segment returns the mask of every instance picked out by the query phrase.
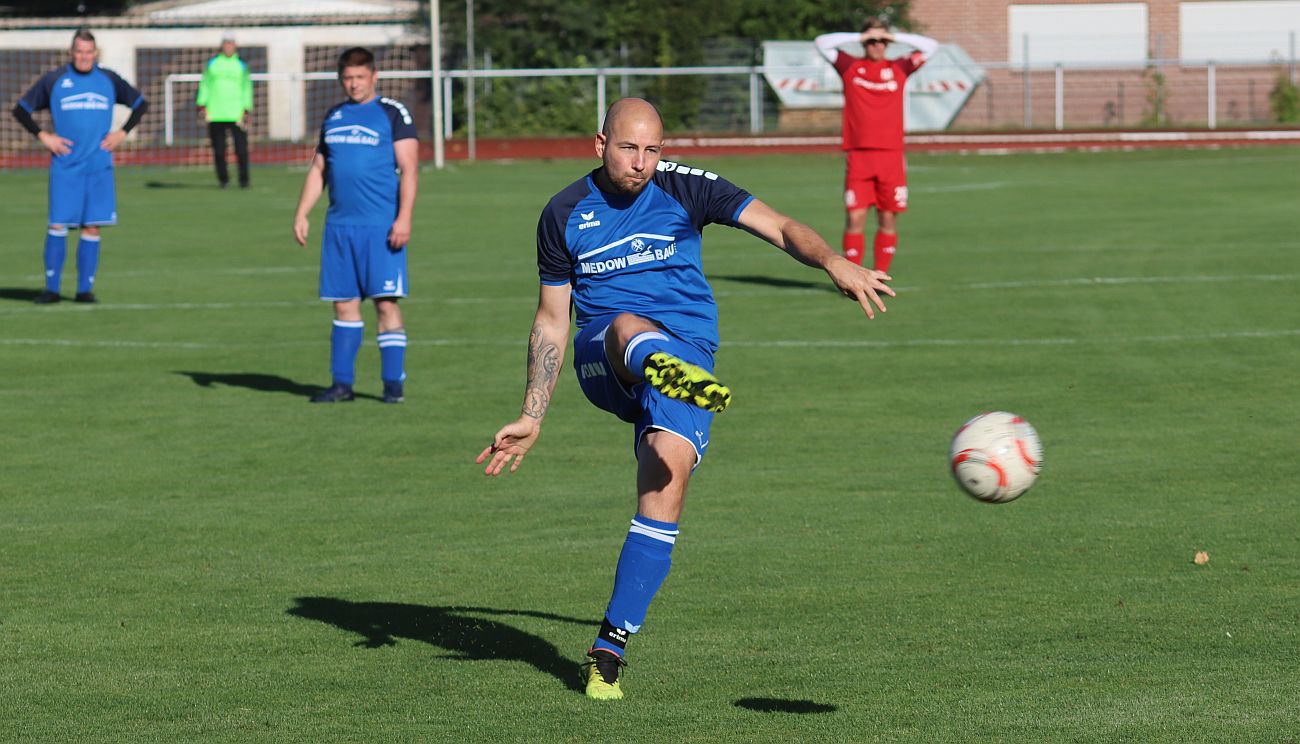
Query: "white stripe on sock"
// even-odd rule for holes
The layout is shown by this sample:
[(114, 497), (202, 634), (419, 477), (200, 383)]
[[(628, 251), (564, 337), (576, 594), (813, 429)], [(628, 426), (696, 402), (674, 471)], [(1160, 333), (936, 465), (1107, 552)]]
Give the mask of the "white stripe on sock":
[(79, 240), (83, 242), (100, 242), (102, 236), (91, 236), (83, 234), (79, 236)]
[(348, 321), (334, 320), (333, 324), (338, 327), (347, 328), (364, 328), (364, 321)]
[(643, 342), (653, 340), (657, 340), (668, 341), (667, 336), (660, 332), (652, 331), (638, 334), (630, 340), (625, 350), (624, 362), (626, 367), (635, 373), (640, 374), (639, 364), (633, 364), (632, 360), (636, 358), (633, 355), (635, 349)]
[(66, 237), (69, 231), (65, 228), (61, 229), (48, 229), (48, 235), (55, 237)]
[(632, 534), (639, 534), (671, 544), (675, 543), (676, 537), (679, 533), (679, 530), (665, 530), (645, 525), (633, 519), (629, 531)]

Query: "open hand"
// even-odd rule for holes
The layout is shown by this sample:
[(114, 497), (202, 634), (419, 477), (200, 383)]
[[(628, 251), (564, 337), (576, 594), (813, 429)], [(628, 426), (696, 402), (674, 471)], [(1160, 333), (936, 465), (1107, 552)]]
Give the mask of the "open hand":
[(540, 433), (540, 421), (522, 415), (521, 418), (505, 426), (496, 433), (493, 443), (483, 450), (474, 461), (480, 465), (486, 460), (490, 460), (485, 468), (485, 475), (494, 476), (499, 475), (508, 463), (512, 472), (516, 471), (522, 462), (524, 456), (536, 441)]
[(886, 312), (886, 307), (880, 295), (896, 296), (895, 291), (884, 283), (893, 279), (887, 273), (859, 266), (841, 257), (827, 265), (826, 270), (839, 291), (846, 297), (858, 301), (869, 319), (874, 319), (876, 313), (872, 304), (882, 312)]

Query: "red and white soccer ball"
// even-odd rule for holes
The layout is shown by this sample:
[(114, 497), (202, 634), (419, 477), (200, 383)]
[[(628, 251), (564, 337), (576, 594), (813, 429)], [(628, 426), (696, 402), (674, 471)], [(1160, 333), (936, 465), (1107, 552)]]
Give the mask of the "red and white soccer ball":
[(950, 465), (957, 483), (970, 496), (985, 502), (1000, 503), (1016, 499), (1032, 486), (1041, 469), (1043, 461), (1043, 448), (1036, 431), (1026, 420), (1015, 414), (1002, 411), (996, 411), (979, 415), (965, 422), (954, 435), (950, 450)]

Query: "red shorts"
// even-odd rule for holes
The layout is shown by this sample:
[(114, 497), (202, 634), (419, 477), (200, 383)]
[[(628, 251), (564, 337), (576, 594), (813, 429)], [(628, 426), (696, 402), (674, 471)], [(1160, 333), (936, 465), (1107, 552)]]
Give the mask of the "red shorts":
[(879, 211), (904, 212), (907, 208), (906, 166), (903, 152), (899, 150), (877, 150), (860, 149), (846, 151), (847, 165), (845, 184), (845, 205), (848, 210), (866, 209), (873, 206)]

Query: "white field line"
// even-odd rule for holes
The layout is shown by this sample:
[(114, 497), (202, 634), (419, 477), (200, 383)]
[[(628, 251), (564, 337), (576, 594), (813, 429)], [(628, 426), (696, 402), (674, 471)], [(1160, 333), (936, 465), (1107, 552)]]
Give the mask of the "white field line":
[(916, 194), (947, 193), (998, 189), (1014, 185), (1021, 186), (1032, 185), (1026, 182), (993, 181), (962, 184), (956, 184), (944, 186), (922, 186), (909, 188), (909, 193)]
[(1270, 282), (1293, 281), (1300, 279), (1300, 274), (1256, 274), (1254, 275), (1209, 275), (1134, 277), (1081, 277), (1057, 280), (1040, 280), (972, 283), (959, 287), (969, 289), (992, 289), (1120, 285), (1220, 283), (1225, 282)]
[[(856, 340), (772, 339), (745, 341), (722, 341), (723, 348), (848, 348), (895, 349), (925, 347), (982, 347), (1100, 345), (1204, 342), (1208, 341), (1270, 339), (1300, 336), (1300, 328), (1288, 329), (1233, 331), (1196, 334), (1175, 334), (1132, 336), (1062, 337), (1007, 339), (916, 339), (896, 341)], [(122, 348), (145, 349), (208, 350), (243, 348), (325, 348), (329, 343), (323, 340), (311, 341), (248, 343), (201, 343), (178, 341), (162, 342), (122, 340), (34, 339), (0, 339), (0, 346), (39, 346), (77, 348)], [(408, 340), (409, 346), (458, 347), (517, 347), (525, 344), (523, 339), (415, 339)]]
[[(917, 286), (894, 286), (895, 291), (901, 293), (933, 291), (1017, 289), (1059, 287), (1089, 287), (1119, 285), (1193, 284), (1239, 282), (1283, 282), (1300, 280), (1300, 274), (1255, 274), (1251, 275), (1209, 275), (1130, 277), (1082, 277), (1054, 280), (1036, 280), (966, 283), (933, 287)], [(0, 315), (82, 312), (132, 311), (232, 310), (321, 306), (323, 301), (306, 299), (295, 301), (266, 301), (187, 303), (101, 303), (93, 305), (77, 305), (70, 303), (54, 308), (23, 304), (0, 306)], [(505, 298), (493, 297), (424, 297), (403, 299), (402, 304), (431, 305), (466, 305), (535, 303), (535, 298), (531, 294)], [(776, 289), (729, 289), (715, 290), (714, 297), (776, 297), (797, 294), (824, 294), (832, 289), (830, 283), (816, 287), (791, 287)]]

